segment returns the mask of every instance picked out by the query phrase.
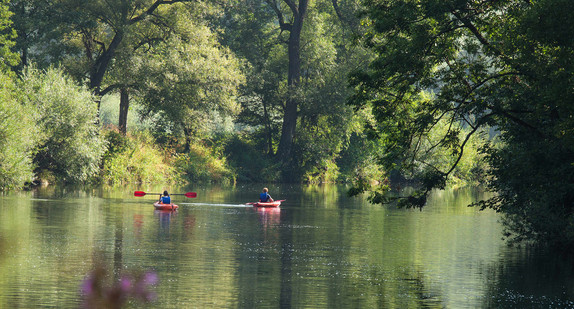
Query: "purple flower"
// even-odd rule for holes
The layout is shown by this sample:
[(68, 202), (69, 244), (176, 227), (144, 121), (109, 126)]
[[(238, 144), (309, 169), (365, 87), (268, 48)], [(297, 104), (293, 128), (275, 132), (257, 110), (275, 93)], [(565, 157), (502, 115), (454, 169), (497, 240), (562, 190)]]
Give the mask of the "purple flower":
[(123, 276), (120, 281), (120, 289), (124, 292), (129, 292), (132, 287), (132, 283), (131, 278), (124, 276)]
[(143, 280), (144, 285), (154, 285), (158, 283), (158, 275), (154, 272), (146, 272), (144, 276), (142, 282)]
[(83, 281), (81, 286), (81, 290), (84, 295), (90, 295), (93, 293), (94, 287), (94, 279), (92, 275), (90, 275)]
[(141, 274), (126, 274), (121, 276), (119, 281), (111, 282), (109, 274), (102, 266), (91, 272), (83, 281), (81, 285), (81, 290), (83, 298), (83, 308), (121, 308), (129, 298), (137, 299), (144, 302), (151, 302), (157, 299), (157, 294), (148, 290), (149, 287), (158, 283), (158, 275), (154, 272), (148, 272)]

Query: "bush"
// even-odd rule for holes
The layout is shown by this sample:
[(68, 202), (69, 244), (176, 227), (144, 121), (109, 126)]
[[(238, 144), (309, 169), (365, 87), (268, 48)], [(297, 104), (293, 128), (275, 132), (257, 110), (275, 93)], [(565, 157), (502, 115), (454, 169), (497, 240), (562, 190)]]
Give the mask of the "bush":
[(32, 181), (33, 177), (33, 166), (32, 161), (33, 149), (36, 141), (35, 136), (36, 129), (31, 117), (32, 113), (29, 107), (19, 104), (14, 96), (15, 90), (14, 83), (7, 74), (0, 72), (0, 190), (20, 187), (26, 182)]
[(278, 165), (273, 163), (271, 159), (267, 155), (265, 150), (263, 150), (251, 141), (238, 135), (234, 135), (225, 145), (225, 152), (228, 156), (230, 163), (237, 175), (238, 181), (251, 182), (271, 182), (279, 180), (280, 173), (278, 173)]
[(223, 158), (212, 150), (200, 143), (191, 143), (189, 153), (184, 154), (180, 154), (176, 156), (175, 166), (183, 175), (188, 181), (205, 182), (214, 182), (218, 183), (235, 182), (236, 176), (228, 166), (225, 158)]
[(111, 184), (142, 183), (172, 183), (181, 180), (180, 173), (171, 165), (173, 160), (172, 152), (164, 149), (159, 149), (154, 144), (153, 138), (149, 134), (141, 133), (128, 137), (124, 137), (118, 131), (110, 130), (105, 133), (106, 140), (108, 143), (108, 149), (104, 155), (103, 165), (101, 173), (101, 180), (106, 183)]
[(20, 100), (25, 106), (29, 106), (34, 109), (34, 119), (38, 126), (39, 147), (33, 162), (37, 165), (36, 172), (40, 174), (49, 174), (54, 176), (57, 181), (73, 183), (85, 181), (98, 172), (101, 157), (105, 150), (106, 146), (97, 126), (97, 115), (96, 104), (91, 93), (87, 88), (78, 86), (58, 68), (50, 68), (45, 71), (41, 71), (32, 66), (26, 69), (19, 84)]

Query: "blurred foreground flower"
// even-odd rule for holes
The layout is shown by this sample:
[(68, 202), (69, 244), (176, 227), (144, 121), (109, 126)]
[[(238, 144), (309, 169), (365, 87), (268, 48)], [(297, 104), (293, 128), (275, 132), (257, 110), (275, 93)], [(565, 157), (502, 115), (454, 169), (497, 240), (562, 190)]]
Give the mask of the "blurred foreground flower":
[(120, 276), (119, 280), (114, 280), (110, 279), (107, 271), (103, 266), (99, 265), (83, 281), (81, 287), (81, 291), (83, 299), (83, 308), (112, 308), (110, 309), (121, 308), (131, 299), (137, 300), (143, 302), (153, 302), (156, 298), (156, 294), (148, 289), (158, 284), (158, 277), (156, 273), (152, 272), (147, 272), (139, 274), (125, 274)]

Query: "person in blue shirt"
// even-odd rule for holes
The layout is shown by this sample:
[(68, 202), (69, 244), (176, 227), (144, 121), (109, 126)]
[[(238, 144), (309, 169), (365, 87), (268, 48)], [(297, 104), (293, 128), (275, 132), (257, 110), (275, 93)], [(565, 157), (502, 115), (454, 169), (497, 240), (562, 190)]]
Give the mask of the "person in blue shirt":
[(260, 192), (260, 197), (259, 202), (273, 202), (273, 201), (272, 197), (268, 194), (268, 188), (263, 188), (263, 192), (261, 194)]
[(164, 191), (162, 197), (161, 195), (159, 201), (164, 204), (169, 204), (171, 203), (171, 199), (168, 193), (168, 191)]

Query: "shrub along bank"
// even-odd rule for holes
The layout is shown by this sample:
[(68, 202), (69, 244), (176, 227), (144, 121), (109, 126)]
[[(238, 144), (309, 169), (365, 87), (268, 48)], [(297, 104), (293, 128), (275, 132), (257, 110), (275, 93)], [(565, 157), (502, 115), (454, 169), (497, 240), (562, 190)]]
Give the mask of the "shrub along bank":
[(170, 183), (193, 182), (231, 182), (235, 180), (235, 175), (228, 166), (225, 159), (200, 143), (193, 143), (188, 153), (177, 153), (174, 148), (158, 144), (149, 132), (143, 131), (133, 132), (124, 137), (116, 129), (108, 129), (105, 133), (108, 148), (102, 159), (101, 173), (94, 180), (109, 184), (146, 183)]

